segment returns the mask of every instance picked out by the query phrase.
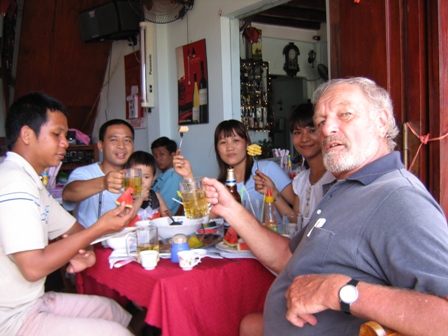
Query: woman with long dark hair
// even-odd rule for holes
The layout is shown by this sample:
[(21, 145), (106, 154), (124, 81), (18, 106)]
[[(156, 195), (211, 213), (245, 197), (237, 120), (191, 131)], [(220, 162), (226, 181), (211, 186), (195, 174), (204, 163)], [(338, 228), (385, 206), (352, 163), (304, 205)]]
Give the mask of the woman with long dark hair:
[[(276, 193), (273, 194), (277, 211), (278, 220), (281, 221), (281, 215), (291, 210), (288, 203), (293, 204), (294, 196), (290, 179), (277, 163), (267, 160), (260, 160), (255, 165), (253, 157), (247, 154), (247, 147), (252, 143), (243, 123), (237, 120), (232, 119), (223, 121), (215, 128), (214, 141), (215, 152), (219, 170), (218, 175), (218, 180), (224, 184), (226, 180), (227, 170), (230, 166), (234, 168), (238, 191), (242, 200), (246, 200), (247, 207), (254, 213), (256, 208), (255, 204), (263, 204), (265, 189), (261, 192), (257, 192), (255, 188), (255, 181), (260, 185), (267, 187), (276, 186)], [(185, 178), (193, 177), (193, 172), (190, 163), (181, 155), (176, 155), (173, 161), (174, 168), (177, 173)], [(268, 176), (271, 178), (265, 182), (264, 176)], [(260, 219), (258, 212), (253, 214)]]

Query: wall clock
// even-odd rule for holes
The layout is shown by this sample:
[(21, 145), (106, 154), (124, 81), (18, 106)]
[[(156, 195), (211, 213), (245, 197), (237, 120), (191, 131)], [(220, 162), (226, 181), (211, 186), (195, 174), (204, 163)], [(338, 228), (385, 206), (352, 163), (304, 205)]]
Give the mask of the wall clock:
[(285, 57), (285, 63), (283, 68), (287, 75), (292, 77), (296, 76), (297, 72), (301, 71), (300, 70), (298, 62), (298, 55), (300, 55), (300, 52), (297, 46), (292, 42), (291, 42), (283, 48), (283, 53)]

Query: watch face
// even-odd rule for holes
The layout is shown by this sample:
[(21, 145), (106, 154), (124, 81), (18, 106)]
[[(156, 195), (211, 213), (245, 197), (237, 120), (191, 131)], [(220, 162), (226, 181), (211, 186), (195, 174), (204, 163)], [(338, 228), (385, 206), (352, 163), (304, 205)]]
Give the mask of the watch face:
[(295, 50), (291, 49), (290, 51), (289, 49), (288, 56), (291, 61), (292, 60), (296, 57), (296, 53)]
[(340, 300), (348, 304), (355, 302), (358, 297), (358, 291), (356, 287), (352, 285), (344, 285), (340, 290), (339, 294), (340, 298)]

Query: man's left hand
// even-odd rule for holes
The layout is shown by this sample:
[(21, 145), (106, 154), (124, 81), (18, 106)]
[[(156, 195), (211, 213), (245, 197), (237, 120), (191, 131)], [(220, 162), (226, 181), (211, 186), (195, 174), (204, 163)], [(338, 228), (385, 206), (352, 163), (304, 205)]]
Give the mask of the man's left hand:
[(339, 290), (350, 278), (343, 275), (324, 275), (310, 274), (312, 275), (299, 276), (294, 279), (286, 292), (286, 304), (288, 309), (285, 317), (295, 326), (302, 327), (307, 323), (313, 325), (317, 325), (317, 319), (313, 314), (329, 309), (339, 310), (339, 299), (338, 294)]
[(89, 250), (81, 249), (69, 262), (69, 264), (67, 268), (67, 272), (70, 273), (75, 273), (83, 271), (85, 269), (94, 265), (96, 261), (96, 257), (94, 252), (93, 250)]

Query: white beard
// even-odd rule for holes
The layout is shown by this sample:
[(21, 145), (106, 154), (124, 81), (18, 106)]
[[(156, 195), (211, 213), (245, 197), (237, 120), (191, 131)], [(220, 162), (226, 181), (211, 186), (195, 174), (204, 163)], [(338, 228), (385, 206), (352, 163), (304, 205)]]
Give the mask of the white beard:
[[(372, 140), (368, 142), (368, 147), (363, 150), (354, 150), (345, 138), (339, 138), (335, 136), (326, 138), (324, 141), (323, 151), (323, 157), (324, 165), (329, 172), (336, 173), (352, 170), (362, 165), (368, 158), (372, 156), (379, 147), (379, 143), (375, 134), (373, 125), (369, 124), (367, 131)], [(328, 152), (325, 148), (325, 144), (330, 141), (337, 141), (341, 143), (345, 146), (342, 150), (332, 151)]]

